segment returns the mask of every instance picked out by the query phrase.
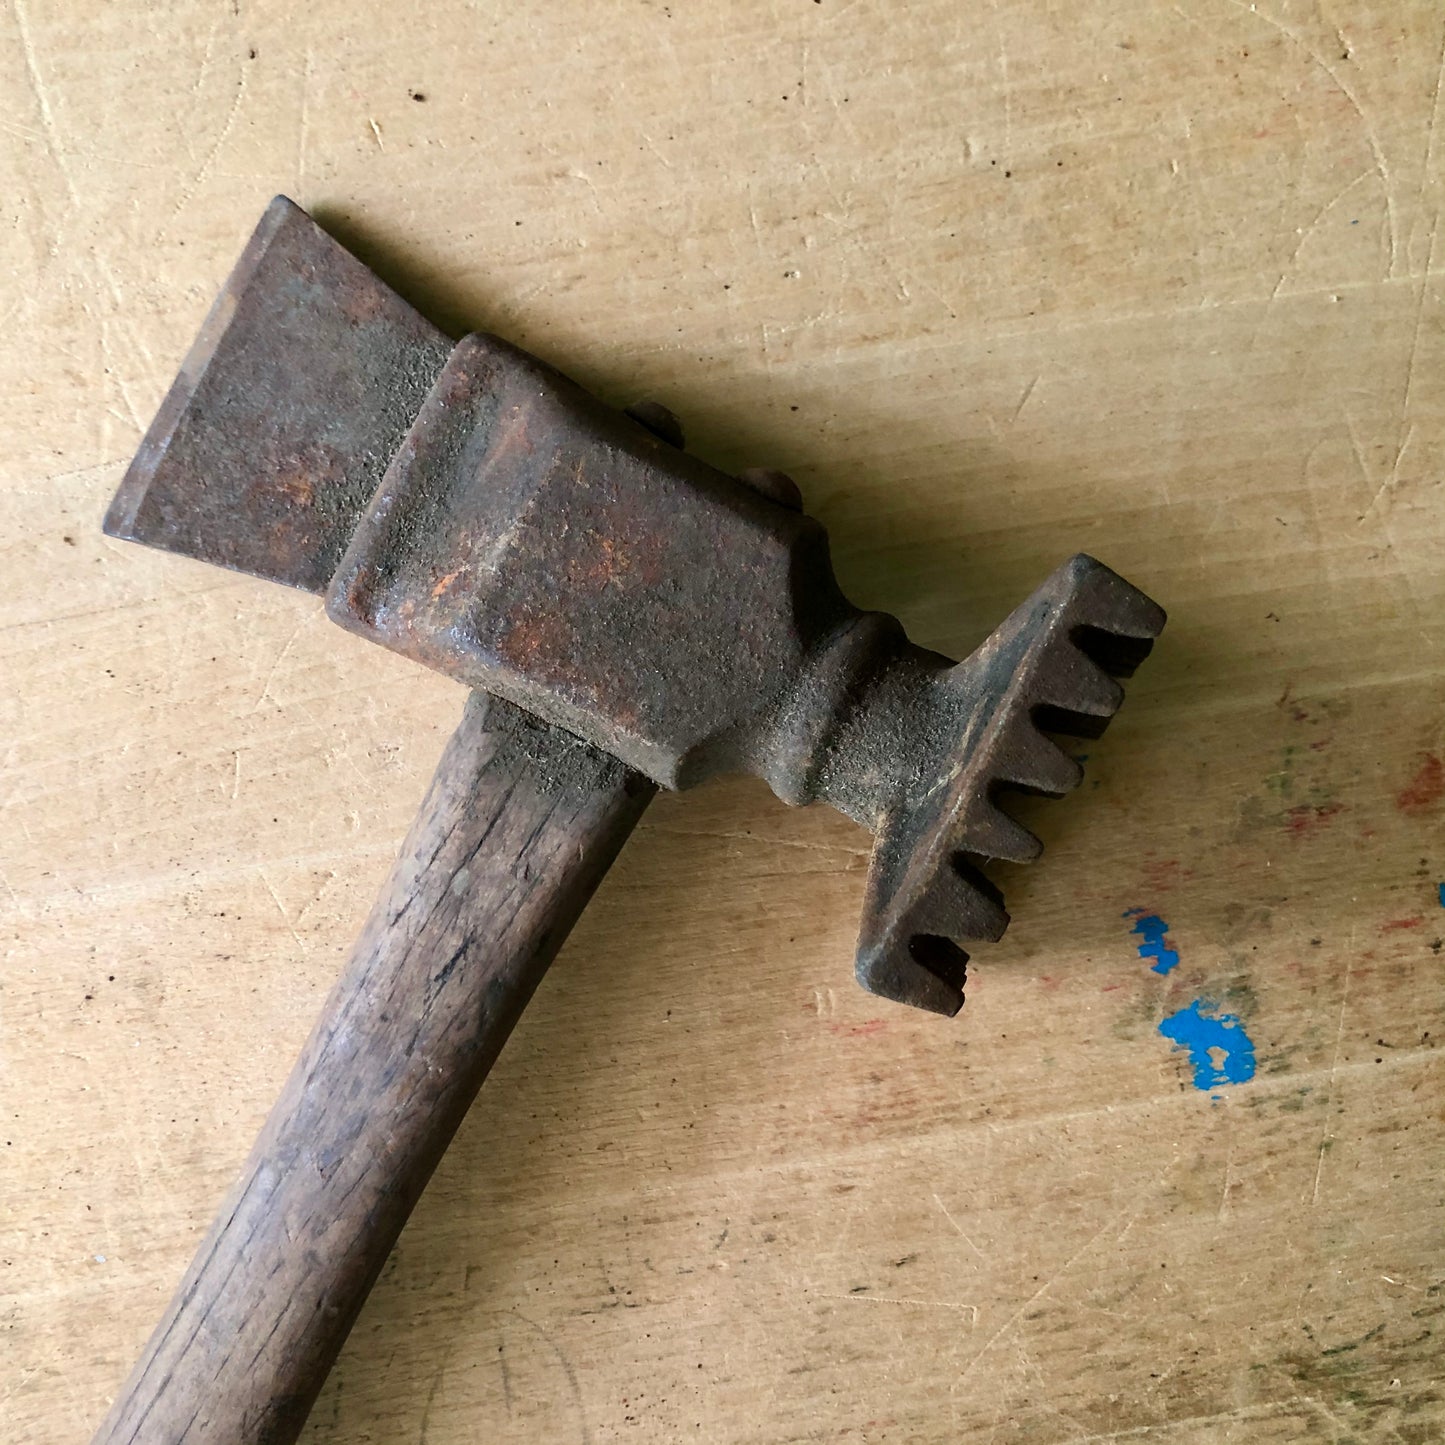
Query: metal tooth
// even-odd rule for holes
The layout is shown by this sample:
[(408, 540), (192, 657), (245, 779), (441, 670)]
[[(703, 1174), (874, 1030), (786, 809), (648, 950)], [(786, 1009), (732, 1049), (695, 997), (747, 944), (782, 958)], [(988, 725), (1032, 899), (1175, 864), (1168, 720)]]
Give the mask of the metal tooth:
[(1131, 677), (1153, 649), (1154, 637), (1148, 634), (1139, 634), (1124, 627), (1081, 622), (1070, 628), (1069, 639), (1074, 648), (1089, 658), (1111, 676), (1117, 678)]
[(1010, 731), (1010, 746), (1005, 754), (994, 761), (994, 770), (1001, 781), (1026, 790), (1054, 797), (1061, 797), (1078, 786), (1083, 776), (1082, 766), (1041, 733), (1028, 718), (1021, 718)]
[(916, 934), (890, 945), (886, 950), (859, 955), (855, 971), (859, 985), (876, 995), (951, 1017), (962, 1007), (968, 955), (947, 939), (936, 935)]
[(1117, 712), (1125, 696), (1123, 687), (1096, 662), (1069, 639), (1061, 639), (1038, 668), (1038, 700), (1046, 707), (1091, 718), (1107, 720)]
[(961, 1000), (969, 956), (957, 943), (943, 935), (925, 934), (914, 934), (908, 941), (907, 947), (910, 960), (952, 989), (956, 990)]
[(1064, 566), (1073, 597), (1072, 611), (1077, 621), (1134, 642), (1151, 641), (1159, 635), (1167, 621), (1164, 609), (1116, 573), (1086, 554), (1078, 554)]
[(1081, 622), (1125, 640), (1149, 645), (1159, 636), (1166, 622), (1165, 610), (1147, 596), (1115, 574), (1110, 574), (1107, 587), (1101, 587), (1097, 603), (1086, 610), (1092, 615), (1080, 618)]
[(911, 913), (908, 921), (910, 932), (937, 935), (957, 941), (966, 940), (997, 941), (1007, 928), (1010, 917), (983, 877), (965, 864), (950, 862), (941, 869)]
[(1002, 893), (987, 876), (960, 854), (955, 854), (951, 861), (951, 869), (969, 891), (972, 901), (968, 938), (996, 942), (1003, 936), (1011, 920), (1005, 907)]
[(990, 798), (971, 819), (964, 840), (967, 851), (1006, 861), (1023, 863), (1034, 861), (1042, 851), (1042, 843), (1038, 838), (1006, 813)]

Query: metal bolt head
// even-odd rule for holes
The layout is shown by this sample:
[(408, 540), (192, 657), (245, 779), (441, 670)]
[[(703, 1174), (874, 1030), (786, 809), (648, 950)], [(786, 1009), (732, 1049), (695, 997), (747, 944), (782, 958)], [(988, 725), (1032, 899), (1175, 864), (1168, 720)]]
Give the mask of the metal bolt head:
[(803, 508), (802, 494), (795, 480), (789, 475), (779, 470), (764, 468), (749, 468), (737, 474), (738, 481), (787, 509), (801, 512)]
[(659, 439), (680, 450), (684, 448), (685, 442), (683, 427), (679, 419), (669, 408), (653, 400), (643, 400), (625, 409), (625, 414)]

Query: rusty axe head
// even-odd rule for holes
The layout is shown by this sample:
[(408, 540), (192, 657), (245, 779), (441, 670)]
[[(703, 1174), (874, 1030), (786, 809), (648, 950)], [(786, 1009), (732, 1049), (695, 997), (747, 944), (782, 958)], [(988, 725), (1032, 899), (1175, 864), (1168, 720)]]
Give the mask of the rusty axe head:
[(324, 594), (334, 620), (583, 738), (667, 787), (683, 788), (722, 771), (755, 771), (788, 803), (828, 802), (876, 834), (856, 960), (859, 982), (878, 994), (951, 1015), (962, 1003), (966, 942), (999, 938), (1009, 919), (981, 867), (988, 859), (1032, 860), (1041, 845), (998, 805), (1006, 790), (1061, 795), (1078, 784), (1082, 770), (1048, 735), (1098, 736), (1123, 699), (1118, 682), (1146, 656), (1165, 619), (1161, 609), (1103, 565), (1081, 554), (1063, 565), (961, 664), (910, 644), (895, 618), (854, 608), (834, 582), (825, 534), (776, 473), (730, 477), (687, 455), (665, 414), (618, 414), (538, 360), (493, 336), (473, 335), (454, 345), (284, 197), (275, 200), (246, 247), (144, 440), (105, 519), (107, 532)]

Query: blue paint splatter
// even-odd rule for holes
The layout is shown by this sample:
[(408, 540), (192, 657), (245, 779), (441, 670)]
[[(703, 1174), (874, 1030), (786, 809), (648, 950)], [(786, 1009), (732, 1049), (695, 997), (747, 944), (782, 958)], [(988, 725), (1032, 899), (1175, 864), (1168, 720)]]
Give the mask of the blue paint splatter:
[(1194, 1073), (1193, 1081), (1196, 1088), (1207, 1092), (1224, 1084), (1243, 1083), (1252, 1078), (1256, 1072), (1255, 1048), (1236, 1015), (1213, 1013), (1218, 1005), (1203, 999), (1198, 999), (1162, 1021), (1158, 1027), (1159, 1032), (1178, 1047), (1188, 1049)]
[[(1144, 940), (1136, 949), (1141, 958), (1157, 960), (1151, 965), (1152, 971), (1161, 975), (1168, 974), (1180, 961), (1178, 952), (1167, 946), (1168, 924), (1158, 916), (1153, 914), (1138, 918), (1131, 932), (1142, 936)], [(1143, 910), (1130, 910), (1126, 917)]]

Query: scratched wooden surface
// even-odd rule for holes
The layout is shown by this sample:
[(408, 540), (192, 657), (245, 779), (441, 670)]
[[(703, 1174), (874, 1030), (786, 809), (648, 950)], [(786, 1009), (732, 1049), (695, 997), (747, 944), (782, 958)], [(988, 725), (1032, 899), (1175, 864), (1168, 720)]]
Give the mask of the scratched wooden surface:
[[(837, 815), (789, 811), (748, 781), (658, 802), (551, 975), (401, 1242), (312, 1421), (308, 1444), (477, 1441), (1434, 1442), (1445, 1436), (1441, 1349), (1445, 686), (1440, 121), (1445, 14), (1434, 0), (1093, 0), (1025, 3), (435, 4), (419, 8), (271, 0), (12, 0), (0, 16), (0, 569), (0, 1106), (0, 1412), (10, 1441), (84, 1441), (152, 1325), (291, 1061), (461, 708), (457, 690), (327, 626), (312, 599), (102, 539), (100, 513), (218, 283), (271, 193), (291, 193), (451, 325), (499, 329), (619, 401), (659, 396), (713, 461), (789, 468), (832, 531), (844, 584), (939, 648), (966, 650), (1065, 554), (1090, 549), (1166, 603), (1173, 621), (1075, 797), (1033, 810), (1046, 857), (1002, 877), (1017, 921), (1003, 943), (976, 956), (965, 1013), (950, 1023), (875, 1002), (849, 979), (868, 839)], [(1193, 1005), (1254, 1045), (1255, 1077), (1205, 1090), (1158, 1026)], [(1137, 952), (1145, 916), (1180, 962), (1165, 975)]]

